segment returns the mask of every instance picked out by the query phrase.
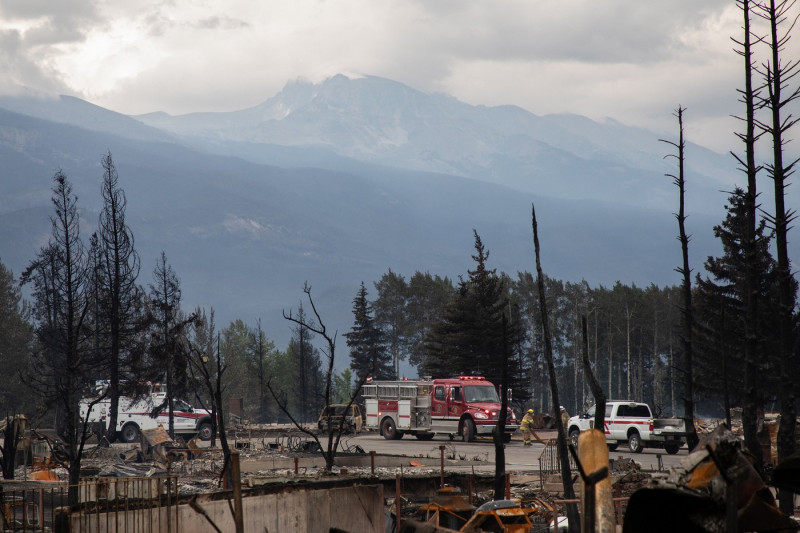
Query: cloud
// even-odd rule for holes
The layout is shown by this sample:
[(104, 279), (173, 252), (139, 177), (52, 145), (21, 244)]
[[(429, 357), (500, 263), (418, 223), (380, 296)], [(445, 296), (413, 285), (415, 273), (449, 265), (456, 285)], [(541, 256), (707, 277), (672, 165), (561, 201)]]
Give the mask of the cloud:
[(729, 38), (741, 32), (740, 12), (731, 0), (673, 0), (668, 2), (517, 0), (384, 0), (305, 0), (253, 2), (249, 0), (91, 1), (5, 0), (0, 7), (0, 38), (4, 44), (0, 59), (14, 85), (80, 94), (97, 104), (130, 114), (161, 110), (173, 113), (240, 109), (254, 105), (277, 93), (287, 81), (300, 78), (316, 82), (339, 73), (389, 77), (426, 92), (444, 92), (476, 105), (516, 104), (536, 113), (573, 112), (596, 118), (609, 115), (629, 124), (666, 127), (677, 104), (686, 105), (696, 118), (711, 121), (735, 112), (741, 65)]

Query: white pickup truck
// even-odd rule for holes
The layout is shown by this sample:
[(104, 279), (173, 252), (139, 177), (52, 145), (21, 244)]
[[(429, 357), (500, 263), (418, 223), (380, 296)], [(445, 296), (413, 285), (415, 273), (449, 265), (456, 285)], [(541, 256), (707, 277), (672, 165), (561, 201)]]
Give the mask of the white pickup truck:
[[(626, 442), (631, 453), (639, 453), (645, 447), (663, 447), (668, 454), (676, 454), (685, 441), (686, 436), (685, 421), (679, 418), (659, 419), (653, 419), (650, 408), (647, 404), (623, 400), (608, 400), (605, 405), (604, 426), (604, 431), (610, 451), (616, 449), (620, 442)], [(567, 427), (569, 437), (572, 443), (577, 447), (577, 440), (580, 432), (590, 429), (594, 426), (595, 406), (592, 406), (587, 412), (570, 418)]]

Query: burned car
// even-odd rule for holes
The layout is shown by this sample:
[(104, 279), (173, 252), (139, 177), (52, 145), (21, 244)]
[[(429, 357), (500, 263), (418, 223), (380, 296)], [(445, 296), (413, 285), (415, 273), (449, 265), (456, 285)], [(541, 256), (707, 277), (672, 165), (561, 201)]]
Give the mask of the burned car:
[(333, 404), (324, 408), (321, 412), (318, 421), (317, 426), (320, 431), (328, 431), (329, 427), (329, 423), (333, 430), (338, 430), (343, 421), (342, 431), (346, 433), (357, 433), (361, 431), (363, 426), (363, 419), (360, 408), (356, 405), (350, 405), (348, 410), (348, 404)]

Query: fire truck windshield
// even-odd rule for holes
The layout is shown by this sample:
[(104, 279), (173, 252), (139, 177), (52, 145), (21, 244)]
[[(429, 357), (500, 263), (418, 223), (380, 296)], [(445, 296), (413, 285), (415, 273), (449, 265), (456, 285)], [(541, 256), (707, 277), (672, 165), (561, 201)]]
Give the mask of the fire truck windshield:
[(464, 397), (468, 403), (482, 402), (491, 403), (499, 403), (498, 395), (493, 386), (478, 386), (468, 385), (464, 387)]

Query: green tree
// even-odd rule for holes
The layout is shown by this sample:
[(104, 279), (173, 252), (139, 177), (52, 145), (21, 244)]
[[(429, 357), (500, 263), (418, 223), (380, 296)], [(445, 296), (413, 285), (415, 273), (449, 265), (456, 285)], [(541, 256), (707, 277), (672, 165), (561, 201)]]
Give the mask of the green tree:
[(250, 367), (253, 374), (257, 379), (258, 387), (258, 421), (262, 423), (266, 422), (269, 418), (269, 405), (267, 401), (265, 385), (273, 371), (273, 361), (276, 351), (274, 342), (267, 338), (262, 329), (260, 318), (252, 335), (253, 347), (251, 351)]
[(341, 373), (335, 373), (333, 377), (332, 392), (332, 397), (331, 402), (340, 404), (342, 403), (346, 404), (350, 402), (353, 394), (353, 376), (352, 372), (349, 368), (345, 368)]
[(291, 368), (291, 380), (283, 383), (292, 383), (291, 387), (285, 386), (284, 391), (288, 388), (289, 409), (294, 412), (301, 422), (309, 422), (321, 409), (323, 405), (323, 388), (325, 381), (322, 374), (320, 352), (313, 344), (315, 322), (307, 316), (301, 303), (297, 315), (297, 321), (287, 350), (287, 354)]
[(254, 351), (256, 347), (253, 342), (254, 334), (242, 319), (236, 319), (226, 328), (221, 331), (221, 345), (220, 349), (223, 365), (226, 369), (222, 395), (223, 406), (230, 405), (230, 399), (243, 399), (245, 417), (252, 413), (258, 413), (258, 375), (253, 370)]
[(403, 277), (395, 273), (390, 269), (375, 285), (378, 295), (372, 307), (374, 312), (374, 326), (382, 331), (392, 362), (393, 373), (388, 377), (399, 380), (399, 362), (406, 359), (408, 349), (407, 334), (408, 315), (406, 309), (408, 302), (408, 286)]
[(23, 302), (19, 287), (15, 282), (13, 273), (0, 260), (0, 367), (7, 378), (0, 392), (0, 416), (11, 414), (25, 414), (32, 418), (37, 410), (37, 395), (20, 380), (23, 370), (31, 366), (30, 352), (33, 339), (33, 327), (30, 321), (30, 310)]
[[(502, 377), (503, 343), (503, 316), (508, 310), (509, 302), (506, 290), (501, 279), (493, 269), (486, 268), (489, 253), (484, 247), (479, 235), (474, 231), (475, 253), (472, 257), (475, 262), (475, 269), (468, 271), (469, 279), (460, 281), (456, 296), (447, 307), (441, 319), (432, 329), (428, 337), (426, 359), (422, 368), (424, 373), (436, 376), (464, 374), (480, 374), (495, 383), (499, 383)], [(509, 338), (517, 338), (519, 333), (509, 332)]]
[(359, 291), (353, 301), (354, 324), (349, 332), (344, 334), (347, 345), (350, 349), (350, 367), (354, 372), (357, 380), (361, 381), (369, 377), (379, 380), (396, 378), (396, 368), (392, 364), (392, 355), (387, 351), (381, 330), (377, 327), (372, 315), (372, 308), (367, 298), (367, 291), (362, 281)]
[(409, 280), (407, 292), (405, 341), (409, 355), (409, 363), (417, 367), (423, 362), (425, 350), (424, 345), (425, 339), (432, 329), (434, 324), (440, 319), (446, 307), (454, 297), (456, 291), (450, 278), (417, 271)]
[[(763, 306), (755, 323), (743, 328), (748, 319), (749, 270), (755, 267), (756, 291), (755, 298), (760, 301), (777, 300), (778, 282), (776, 264), (770, 251), (772, 234), (767, 232), (766, 221), (762, 220), (756, 228), (752, 243), (748, 246), (749, 204), (747, 194), (739, 187), (730, 194), (725, 221), (714, 227), (714, 235), (721, 241), (723, 256), (706, 258), (705, 268), (711, 277), (697, 279), (698, 339), (701, 350), (698, 354), (698, 370), (703, 389), (727, 399), (727, 404), (745, 401), (736, 391), (746, 391), (748, 375), (729, 370), (746, 366), (749, 355), (745, 350), (751, 350), (755, 358), (751, 363), (756, 376), (754, 385), (756, 390), (777, 390), (779, 383), (774, 381), (768, 385), (765, 380), (770, 373), (765, 365), (779, 349), (777, 335), (769, 333), (778, 319), (775, 308)], [(755, 253), (756, 261), (753, 265), (749, 250), (751, 246)], [(746, 335), (754, 335), (755, 343), (746, 343)], [(757, 397), (756, 403), (761, 405), (763, 398)]]

